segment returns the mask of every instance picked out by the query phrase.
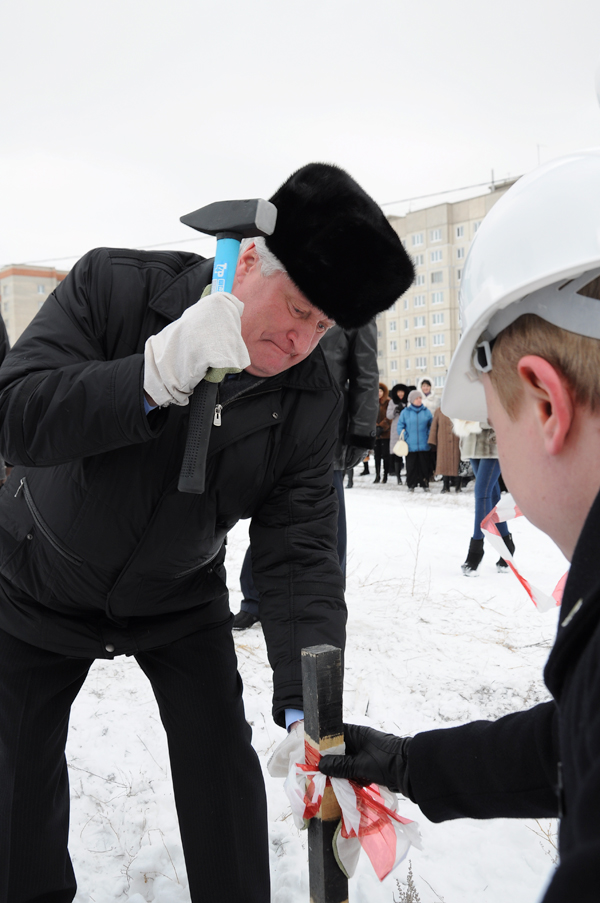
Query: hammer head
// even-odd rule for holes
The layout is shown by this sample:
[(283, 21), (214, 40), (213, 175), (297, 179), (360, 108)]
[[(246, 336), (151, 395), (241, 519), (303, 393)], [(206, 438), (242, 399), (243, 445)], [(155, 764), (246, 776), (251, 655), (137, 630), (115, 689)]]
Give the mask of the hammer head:
[(271, 235), (274, 231), (277, 214), (276, 207), (271, 203), (263, 199), (252, 199), (215, 202), (179, 218), (181, 222), (201, 232), (220, 237), (230, 236), (240, 239)]

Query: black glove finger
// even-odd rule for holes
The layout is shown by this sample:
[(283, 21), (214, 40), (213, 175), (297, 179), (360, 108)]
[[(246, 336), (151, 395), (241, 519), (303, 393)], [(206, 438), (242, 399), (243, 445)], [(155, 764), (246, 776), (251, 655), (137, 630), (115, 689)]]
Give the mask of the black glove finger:
[(321, 773), (331, 777), (346, 778), (350, 778), (351, 766), (351, 758), (347, 756), (324, 755), (320, 760), (318, 766)]

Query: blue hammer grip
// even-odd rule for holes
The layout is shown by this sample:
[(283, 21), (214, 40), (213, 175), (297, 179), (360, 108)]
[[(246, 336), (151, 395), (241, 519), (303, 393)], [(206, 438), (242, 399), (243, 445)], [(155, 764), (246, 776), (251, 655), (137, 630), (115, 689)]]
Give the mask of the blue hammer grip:
[(240, 241), (231, 237), (226, 237), (222, 238), (218, 238), (213, 269), (212, 294), (219, 292), (231, 292), (233, 284), (239, 251)]
[[(205, 476), (207, 455), (219, 384), (203, 379), (193, 392), (190, 402), (190, 413), (185, 450), (178, 483), (178, 491), (196, 494), (203, 494), (205, 490)], [(232, 237), (218, 238), (213, 270), (211, 294), (218, 292), (230, 292), (233, 285), (239, 250), (240, 241)]]

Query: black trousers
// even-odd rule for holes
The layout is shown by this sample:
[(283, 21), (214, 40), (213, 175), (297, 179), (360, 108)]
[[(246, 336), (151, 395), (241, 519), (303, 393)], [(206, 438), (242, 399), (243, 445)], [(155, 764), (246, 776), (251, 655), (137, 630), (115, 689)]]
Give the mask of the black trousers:
[(408, 488), (414, 488), (418, 486), (424, 487), (428, 485), (430, 474), (430, 451), (418, 451), (416, 452), (409, 452), (406, 459), (406, 480)]
[[(241, 687), (229, 619), (225, 623), (199, 631), (171, 645), (135, 655), (151, 683), (167, 735), (176, 802), (192, 903), (268, 903), (270, 896), (266, 802), (264, 784), (258, 758), (251, 745), (251, 730), (244, 717)], [(72, 903), (77, 888), (67, 847), (69, 820), (69, 789), (65, 750), (70, 708), (92, 664), (90, 659), (72, 658), (39, 649), (0, 631), (0, 903)]]
[(375, 464), (375, 469), (376, 477), (380, 475), (381, 462), (383, 466), (384, 475), (387, 477), (389, 465), (389, 436), (386, 440), (380, 438), (375, 440), (374, 454)]

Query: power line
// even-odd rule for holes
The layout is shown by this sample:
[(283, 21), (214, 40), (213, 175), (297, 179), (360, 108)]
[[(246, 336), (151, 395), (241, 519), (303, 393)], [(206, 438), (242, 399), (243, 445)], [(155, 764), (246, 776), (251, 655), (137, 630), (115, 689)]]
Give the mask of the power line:
[[(442, 196), (472, 189), (490, 186), (490, 180), (486, 180), (485, 182), (472, 184), (468, 186), (421, 195), (383, 203), (378, 206), (384, 207), (432, 198)], [(161, 248), (193, 242), (200, 241), (205, 241), (213, 238), (213, 236), (197, 236), (197, 237), (175, 241), (157, 243), (157, 244), (137, 246), (141, 250), (149, 250), (157, 248)], [(15, 266), (19, 266), (36, 265), (46, 263), (55, 263), (67, 260), (78, 259), (82, 254), (74, 254), (57, 258), (49, 258), (41, 260), (34, 260), (13, 264)], [(503, 182), (497, 182), (498, 186)]]

